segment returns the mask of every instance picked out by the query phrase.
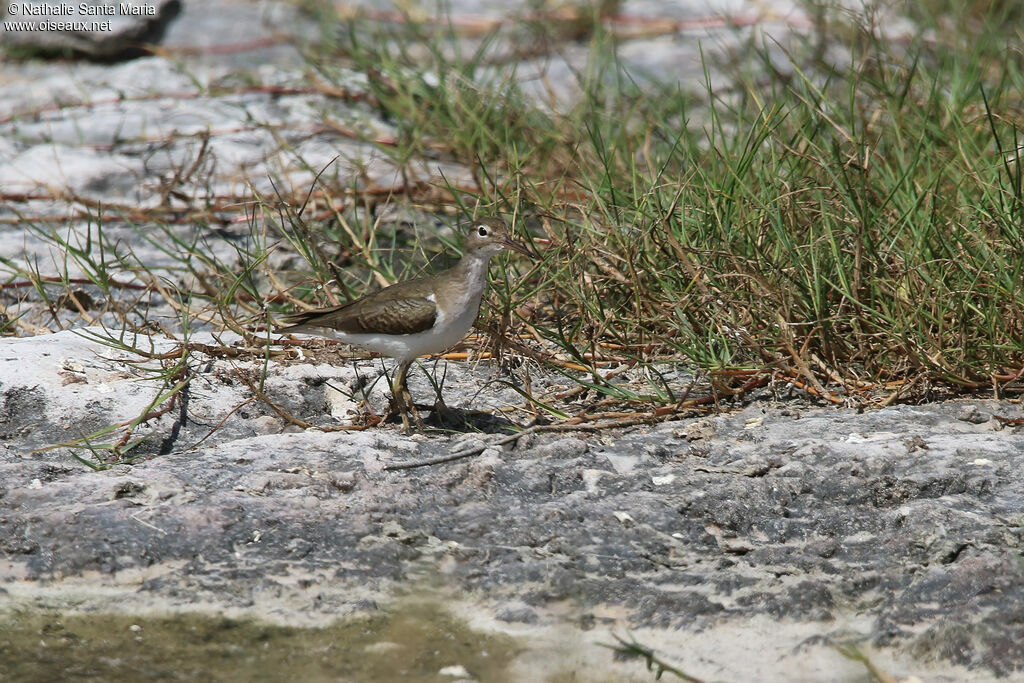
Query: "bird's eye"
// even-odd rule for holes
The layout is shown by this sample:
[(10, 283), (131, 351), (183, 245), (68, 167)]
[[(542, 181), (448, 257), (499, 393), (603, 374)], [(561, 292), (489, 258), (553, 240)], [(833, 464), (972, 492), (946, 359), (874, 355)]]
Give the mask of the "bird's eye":
[(481, 237), (486, 237), (488, 233), (486, 226), (481, 225), (477, 227), (478, 235)]

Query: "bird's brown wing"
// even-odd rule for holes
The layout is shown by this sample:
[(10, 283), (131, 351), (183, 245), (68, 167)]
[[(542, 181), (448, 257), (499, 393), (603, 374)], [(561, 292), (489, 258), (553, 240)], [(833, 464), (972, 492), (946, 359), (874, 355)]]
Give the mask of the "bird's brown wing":
[(412, 334), (429, 330), (435, 322), (437, 311), (435, 303), (427, 298), (419, 297), (395, 297), (383, 299), (367, 299), (352, 307), (357, 309), (346, 321), (346, 326), (337, 328), (347, 332), (358, 333)]
[(304, 332), (314, 328), (328, 328), (351, 334), (370, 333), (380, 333), (397, 335), (418, 333), (429, 329), (436, 319), (437, 311), (434, 302), (422, 296), (403, 295), (402, 291), (391, 292), (392, 287), (374, 294), (337, 307), (301, 313), (288, 317), (289, 326), (275, 330), (280, 333), (289, 332)]

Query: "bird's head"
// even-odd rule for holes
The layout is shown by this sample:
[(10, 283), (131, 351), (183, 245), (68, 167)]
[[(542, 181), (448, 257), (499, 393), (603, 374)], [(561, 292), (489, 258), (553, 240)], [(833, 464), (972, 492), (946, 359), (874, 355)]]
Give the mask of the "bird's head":
[(533, 259), (537, 258), (526, 245), (512, 239), (510, 226), (501, 219), (488, 217), (475, 219), (471, 224), (466, 237), (466, 252), (474, 252), (489, 257), (505, 249), (515, 250)]

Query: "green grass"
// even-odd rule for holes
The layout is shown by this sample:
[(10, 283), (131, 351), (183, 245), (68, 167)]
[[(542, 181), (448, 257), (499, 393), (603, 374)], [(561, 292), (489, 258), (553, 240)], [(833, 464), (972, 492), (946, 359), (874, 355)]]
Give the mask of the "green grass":
[(934, 390), (1001, 390), (1021, 370), (1022, 168), (1017, 156), (1023, 79), (1013, 34), (997, 18), (973, 23), (974, 32), (888, 43), (866, 22), (845, 24), (835, 16), (822, 30), (852, 46), (849, 57), (823, 63), (814, 35), (792, 54), (789, 73), (778, 73), (757, 45), (736, 68), (738, 87), (725, 94), (691, 84), (637, 87), (607, 55), (611, 39), (598, 25), (591, 37), (594, 60), (580, 84), (584, 95), (573, 109), (558, 116), (525, 100), (506, 70), (494, 69), (499, 34), (488, 35), (469, 56), (450, 49), (444, 25), (406, 21), (381, 33), (372, 22), (353, 21), (341, 32), (348, 40), (311, 58), (320, 65), (341, 63), (367, 73), (377, 105), (401, 132), (392, 153), (400, 162), (442, 145), (451, 158), (474, 168), (478, 186), (453, 193), (453, 202), (519, 212), (553, 240), (536, 285), (519, 293), (541, 301), (530, 322), (572, 359), (583, 360), (608, 343), (641, 362), (680, 357), (703, 369), (769, 368), (824, 392), (855, 396), (862, 387), (916, 382), (916, 398)]
[[(202, 324), (238, 332), (254, 350), (266, 340), (267, 318), (300, 307), (336, 303), (402, 278), (434, 269), (439, 251), (457, 249), (457, 239), (387, 226), (379, 209), (387, 204), (452, 225), (477, 213), (515, 216), (519, 235), (543, 239), (539, 266), (503, 260), (492, 280), (484, 326), (528, 340), (512, 346), (568, 376), (595, 397), (584, 411), (614, 406), (664, 417), (694, 405), (688, 388), (663, 379), (665, 364), (684, 364), (702, 374), (698, 394), (715, 399), (777, 379), (831, 400), (862, 403), (928, 399), (962, 392), (1017, 393), (1023, 365), (1024, 173), (1020, 159), (1024, 74), (1012, 7), (997, 3), (933, 3), (914, 10), (922, 32), (909, 38), (885, 39), (871, 17), (855, 19), (821, 10), (819, 28), (789, 51), (781, 68), (776, 45), (751, 43), (731, 64), (709, 65), (704, 83), (635, 83), (613, 58), (614, 23), (583, 11), (569, 33), (546, 30), (544, 20), (480, 28), (419, 17), (337, 19), (328, 6), (307, 3), (322, 19), (323, 34), (305, 46), (311, 83), (330, 97), (322, 114), (326, 126), (371, 143), (402, 168), (406, 181), (402, 189), (383, 197), (325, 170), (308, 189), (251, 198), (249, 238), (233, 241), (229, 259), (199, 237), (155, 213), (139, 232), (166, 253), (167, 262), (157, 268), (112, 242), (73, 243), (58, 230), (33, 224), (32, 231), (60, 246), (67, 257), (62, 273), (82, 272), (107, 306), (96, 320), (115, 319), (113, 338), (153, 326), (146, 313), (151, 304), (173, 308), (179, 330)], [(523, 94), (513, 71), (518, 60), (573, 40), (589, 41), (591, 60), (578, 76), (579, 98), (552, 107)], [(54, 282), (12, 266), (12, 279), (28, 278), (55, 326), (66, 325), (70, 274)], [(417, 180), (416, 168), (426, 160), (463, 165), (469, 176), (431, 184)], [(623, 365), (646, 371), (647, 383), (626, 385), (607, 379), (608, 370)], [(179, 379), (176, 362), (164, 362), (158, 400), (171, 400)], [(136, 274), (146, 287), (125, 303), (118, 277)], [(527, 396), (551, 415), (570, 415), (547, 396)], [(361, 111), (387, 121), (388, 133), (358, 123)], [(189, 217), (201, 226), (216, 226), (217, 206)], [(285, 270), (268, 265), (275, 252), (300, 256)], [(733, 87), (716, 90), (712, 67), (729, 75)], [(110, 209), (96, 221), (135, 220)], [(971, 18), (966, 31), (941, 30), (965, 17)]]

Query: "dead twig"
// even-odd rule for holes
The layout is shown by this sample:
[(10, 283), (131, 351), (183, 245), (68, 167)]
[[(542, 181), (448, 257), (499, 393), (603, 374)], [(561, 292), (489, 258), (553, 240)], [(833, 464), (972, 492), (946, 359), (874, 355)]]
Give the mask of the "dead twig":
[[(37, 276), (36, 281), (28, 280), (17, 280), (0, 284), (0, 290), (7, 289), (13, 289), (32, 288), (36, 286), (40, 283), (44, 284), (79, 285), (91, 285), (96, 283), (87, 278), (63, 278), (55, 276)], [(153, 289), (150, 285), (120, 281), (114, 278), (110, 278), (106, 281), (112, 286), (118, 288), (134, 290), (149, 291)]]
[(233, 373), (261, 400), (283, 419), (290, 423), (303, 429), (316, 429), (322, 432), (355, 431), (362, 431), (374, 425), (338, 425), (318, 427), (292, 415), (272, 401), (267, 395), (237, 369)]

